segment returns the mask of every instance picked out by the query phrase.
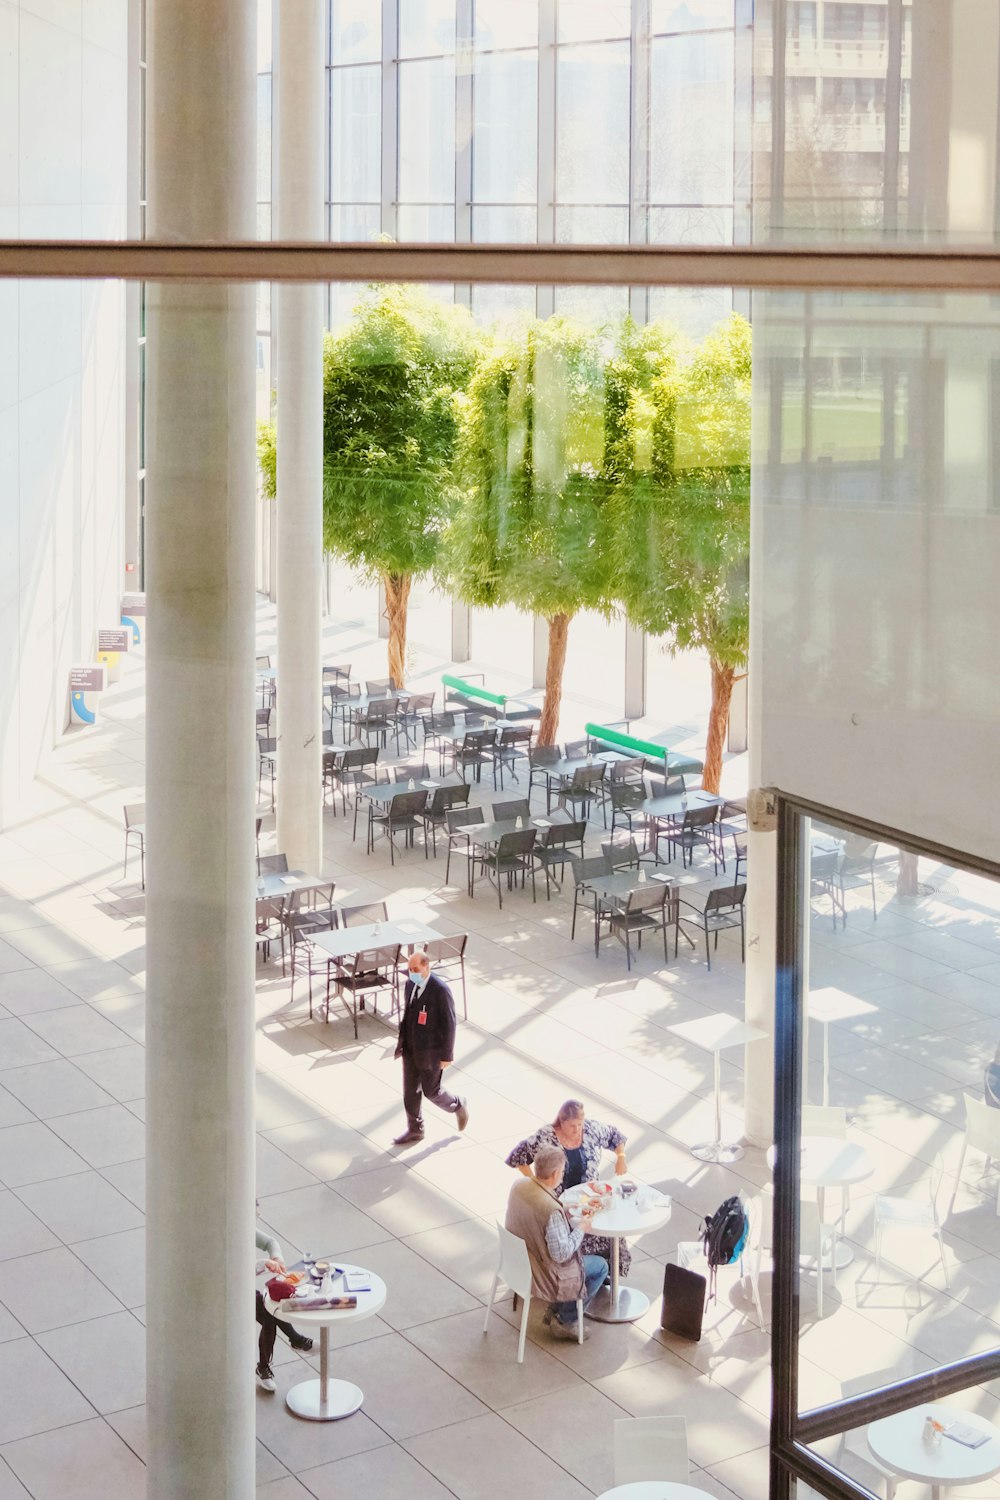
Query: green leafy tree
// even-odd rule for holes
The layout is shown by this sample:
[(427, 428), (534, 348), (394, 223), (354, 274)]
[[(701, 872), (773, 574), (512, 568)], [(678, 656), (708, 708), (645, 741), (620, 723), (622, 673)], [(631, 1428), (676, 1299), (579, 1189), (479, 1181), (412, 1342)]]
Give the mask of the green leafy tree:
[(492, 343), (483, 351), (464, 401), (452, 512), (443, 547), (441, 576), (454, 593), (469, 603), (487, 607), (508, 604), (543, 617), (548, 625), (547, 669), (539, 742), (551, 744), (557, 733), (569, 628), (573, 615), (585, 608), (608, 609), (607, 550), (603, 541), (603, 513), (608, 484), (604, 475), (604, 397), (603, 364), (597, 335), (569, 320), (556, 317), (526, 325), (518, 334)]
[(324, 545), (369, 578), (382, 581), (388, 624), (388, 672), (394, 683), (404, 681), (408, 598), (413, 577), (433, 569), (445, 517), (445, 494), (452, 475), (460, 395), (472, 371), (476, 345), (475, 327), (465, 309), (446, 305), (415, 286), (398, 285), (369, 287), (344, 331), (326, 338), (324, 348)]
[[(710, 660), (712, 696), (706, 747), (704, 785), (717, 792), (733, 685), (747, 663), (749, 624), (748, 591), (750, 467), (750, 325), (735, 315), (712, 332), (686, 361), (677, 344), (666, 345), (657, 372), (644, 382), (633, 379), (630, 401), (633, 466), (621, 474), (609, 506), (615, 594), (635, 623), (652, 635), (669, 634), (672, 649), (705, 649)], [(626, 374), (635, 370), (634, 356), (621, 360)]]

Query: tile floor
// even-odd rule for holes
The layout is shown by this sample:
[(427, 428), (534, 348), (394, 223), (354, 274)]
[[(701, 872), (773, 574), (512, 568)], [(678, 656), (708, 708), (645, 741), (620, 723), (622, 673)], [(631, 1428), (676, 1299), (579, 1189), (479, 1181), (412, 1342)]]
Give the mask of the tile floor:
[[(402, 1153), (389, 1145), (403, 1121), (391, 1030), (366, 1014), (357, 1045), (344, 1017), (310, 1023), (274, 964), (258, 967), (258, 1166), (263, 1215), (290, 1257), (304, 1246), (351, 1254), (386, 1278), (390, 1295), (381, 1315), (336, 1338), (336, 1368), (365, 1388), (364, 1410), (341, 1424), (304, 1424), (287, 1413), (281, 1394), (312, 1364), (279, 1343), (276, 1396), (258, 1395), (258, 1494), (274, 1500), (350, 1500), (362, 1493), (384, 1500), (577, 1500), (612, 1485), (611, 1426), (619, 1416), (675, 1412), (687, 1416), (693, 1483), (724, 1500), (766, 1493), (770, 1344), (734, 1271), (722, 1273), (701, 1343), (690, 1346), (658, 1329), (663, 1265), (730, 1191), (758, 1192), (770, 1177), (762, 1153), (750, 1149), (734, 1168), (706, 1167), (689, 1156), (688, 1143), (711, 1133), (711, 1058), (669, 1033), (672, 1022), (743, 1007), (738, 944), (724, 936), (711, 974), (691, 951), (664, 968), (653, 947), (627, 976), (622, 950), (610, 946), (597, 964), (587, 940), (569, 941), (569, 901), (512, 894), (501, 912), (488, 891), (471, 903), (418, 848), (391, 867), (383, 846), (369, 859), (343, 819), (326, 816), (326, 867), (344, 900), (381, 899), (448, 932), (469, 931), (469, 1004), (454, 1079), (470, 1100), (471, 1124), (462, 1137), (431, 1117), (425, 1146)], [(122, 880), (121, 804), (143, 797), (143, 683), (139, 656), (108, 695), (100, 726), (61, 743), (0, 843), (0, 1498), (132, 1500), (144, 1491), (143, 1055), (144, 901), (132, 873)], [(919, 1369), (1000, 1342), (1000, 1222), (995, 1213), (997, 1181), (973, 1152), (956, 1189), (965, 1087), (976, 1094), (1000, 1033), (1000, 902), (984, 882), (922, 863), (928, 893), (905, 905), (880, 881), (876, 923), (866, 889), (851, 894), (848, 927), (833, 929), (822, 901), (812, 921), (812, 981), (865, 998), (874, 1009), (830, 1028), (830, 1099), (851, 1112), (850, 1136), (869, 1148), (873, 1176), (853, 1190), (844, 1225), (855, 1254), (817, 1316), (814, 1279), (804, 1274), (800, 1382), (806, 1406), (839, 1397), (844, 1382)], [(632, 1169), (674, 1196), (671, 1224), (633, 1243), (632, 1279), (656, 1300), (637, 1325), (597, 1325), (584, 1347), (550, 1342), (535, 1313), (523, 1366), (515, 1364), (516, 1328), (508, 1298), (482, 1334), (499, 1214), (512, 1181), (503, 1159), (512, 1144), (574, 1094), (627, 1132)], [(889, 1246), (881, 1282), (873, 1281), (873, 1195), (918, 1192), (938, 1153), (943, 1154), (946, 1280), (929, 1237)], [(727, 1133), (740, 1131), (743, 1058), (736, 1051), (722, 1061)], [(859, 1433), (826, 1445), (834, 1457), (874, 1484)], [(379, 643), (354, 641), (355, 676), (380, 666)], [(969, 1392), (965, 1402), (995, 1418), (1000, 1387)], [(820, 1099), (820, 1034), (810, 1037), (810, 1098)], [(261, 604), (262, 649), (274, 616)], [(328, 656), (339, 656), (337, 630), (329, 627)], [(998, 1480), (969, 1493), (1000, 1496)]]

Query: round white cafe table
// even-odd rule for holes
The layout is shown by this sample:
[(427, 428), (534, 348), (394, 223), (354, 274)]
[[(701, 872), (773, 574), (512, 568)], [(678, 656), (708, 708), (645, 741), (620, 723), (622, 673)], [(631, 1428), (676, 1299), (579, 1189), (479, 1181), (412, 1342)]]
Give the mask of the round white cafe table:
[(712, 1500), (710, 1492), (681, 1482), (648, 1480), (628, 1483), (614, 1487), (597, 1496), (595, 1500)]
[[(607, 1209), (603, 1209), (592, 1219), (590, 1233), (612, 1240), (611, 1284), (598, 1292), (587, 1310), (586, 1317), (604, 1322), (619, 1323), (637, 1321), (649, 1308), (649, 1299), (641, 1289), (620, 1285), (620, 1263), (619, 1240), (625, 1237), (634, 1237), (660, 1228), (669, 1221), (672, 1206), (669, 1196), (656, 1193), (658, 1201), (643, 1210), (637, 1206), (637, 1198), (643, 1191), (643, 1185), (638, 1184), (636, 1193), (626, 1200), (614, 1194)], [(570, 1208), (582, 1197), (591, 1196), (585, 1183), (563, 1194), (562, 1201)], [(645, 1192), (656, 1192), (647, 1188)]]
[[(380, 1277), (357, 1266), (337, 1261), (343, 1271), (364, 1273), (370, 1281), (371, 1291), (357, 1293), (357, 1307), (345, 1309), (296, 1310), (291, 1299), (277, 1303), (265, 1294), (265, 1305), (273, 1315), (292, 1324), (308, 1336), (318, 1330), (320, 1342), (320, 1377), (302, 1382), (290, 1388), (286, 1395), (286, 1404), (293, 1413), (307, 1420), (322, 1421), (343, 1419), (359, 1410), (363, 1401), (363, 1390), (352, 1382), (331, 1378), (329, 1374), (329, 1330), (376, 1315), (385, 1304), (387, 1293), (385, 1283)], [(331, 1284), (323, 1284), (334, 1295), (343, 1293), (343, 1282), (336, 1277)]]
[[(862, 1146), (844, 1137), (810, 1136), (801, 1137), (800, 1162), (800, 1182), (802, 1186), (816, 1188), (819, 1219), (825, 1223), (825, 1190), (829, 1187), (845, 1187), (869, 1179), (874, 1174), (874, 1162), (869, 1152)], [(844, 1239), (837, 1236), (836, 1261), (838, 1270), (851, 1263), (854, 1250)], [(767, 1153), (768, 1166), (773, 1170), (776, 1157), (776, 1149), (772, 1144)]]
[[(873, 1423), (867, 1429), (867, 1441), (871, 1453), (885, 1468), (903, 1477), (930, 1485), (932, 1500), (937, 1500), (952, 1487), (971, 1485), (988, 1478), (1000, 1471), (1000, 1431), (990, 1422), (977, 1414), (948, 1405), (931, 1404), (894, 1414)], [(979, 1448), (971, 1449), (943, 1435), (939, 1444), (932, 1446), (925, 1443), (922, 1436), (925, 1419), (929, 1414), (946, 1427), (953, 1422), (960, 1422), (988, 1434), (990, 1440)]]

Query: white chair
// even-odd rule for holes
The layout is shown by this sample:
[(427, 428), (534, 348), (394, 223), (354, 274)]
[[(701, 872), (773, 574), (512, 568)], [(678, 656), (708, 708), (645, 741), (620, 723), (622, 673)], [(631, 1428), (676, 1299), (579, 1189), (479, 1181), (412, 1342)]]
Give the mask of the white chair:
[[(872, 1454), (867, 1444), (867, 1428), (858, 1428), (841, 1433), (840, 1450), (841, 1457), (845, 1452), (851, 1453), (884, 1481), (886, 1490), (886, 1500), (894, 1500), (897, 1485), (900, 1481), (900, 1476), (884, 1468)], [(900, 1372), (894, 1368), (865, 1375), (857, 1376), (841, 1382), (842, 1396), (846, 1398), (867, 1393), (892, 1384), (900, 1378)]]
[[(802, 1266), (803, 1270), (810, 1271), (815, 1269), (817, 1280), (817, 1316), (823, 1317), (824, 1273), (831, 1272), (834, 1291), (837, 1285), (836, 1253), (838, 1234), (836, 1226), (825, 1224), (820, 1221), (817, 1201), (812, 1198), (802, 1197), (799, 1206), (799, 1238), (800, 1262), (806, 1258), (813, 1263)], [(764, 1232), (763, 1225), (765, 1221), (762, 1216), (761, 1249), (769, 1251), (773, 1248), (773, 1236), (769, 1229)], [(773, 1200), (773, 1190), (768, 1184), (761, 1197)]]
[(875, 1199), (875, 1281), (881, 1280), (882, 1241), (885, 1230), (902, 1230), (933, 1235), (936, 1241), (946, 1288), (949, 1284), (944, 1252), (942, 1229), (938, 1208), (938, 1197), (944, 1177), (944, 1163), (939, 1153), (935, 1158), (933, 1170), (919, 1182), (924, 1191), (911, 1197), (876, 1194)]
[(685, 1483), (689, 1477), (689, 1468), (686, 1421), (683, 1416), (657, 1416), (645, 1418), (618, 1418), (614, 1424), (614, 1487), (646, 1481)]
[[(952, 1211), (967, 1152), (970, 1146), (984, 1153), (986, 1158), (985, 1169), (989, 1169), (991, 1159), (1000, 1160), (1000, 1112), (993, 1109), (981, 1100), (966, 1094), (966, 1126), (961, 1156), (949, 1205), (948, 1213)], [(996, 1213), (1000, 1216), (1000, 1182), (998, 1184)]]
[[(497, 1220), (499, 1243), (499, 1259), (493, 1282), (484, 1320), (484, 1335), (488, 1332), (489, 1319), (501, 1280), (517, 1296), (521, 1296), (523, 1307), (519, 1337), (517, 1359), (519, 1363), (523, 1362), (530, 1303), (533, 1292), (531, 1268), (526, 1244), (522, 1239), (509, 1231)], [(577, 1301), (578, 1341), (581, 1345), (584, 1339), (583, 1301), (580, 1297)]]
[[(746, 1242), (738, 1261), (740, 1281), (749, 1280), (760, 1329), (766, 1328), (759, 1290), (759, 1280), (762, 1258), (763, 1227), (765, 1212), (761, 1195), (741, 1199), (748, 1221), (748, 1233)], [(679, 1241), (676, 1251), (676, 1263), (684, 1269), (698, 1270), (700, 1274), (708, 1274), (703, 1241)]]

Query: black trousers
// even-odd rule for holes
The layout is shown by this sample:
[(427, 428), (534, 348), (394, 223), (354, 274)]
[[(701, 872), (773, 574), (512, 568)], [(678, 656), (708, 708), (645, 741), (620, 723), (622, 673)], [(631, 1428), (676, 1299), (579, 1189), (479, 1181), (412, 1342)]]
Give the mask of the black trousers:
[(256, 1321), (260, 1325), (259, 1346), (259, 1362), (262, 1369), (270, 1368), (277, 1332), (279, 1328), (290, 1338), (297, 1337), (295, 1328), (285, 1321), (277, 1319), (267, 1310), (261, 1293), (258, 1289), (256, 1293)]
[(422, 1129), (422, 1098), (445, 1112), (454, 1113), (460, 1108), (460, 1099), (442, 1089), (443, 1071), (439, 1062), (403, 1054), (403, 1097), (408, 1123), (411, 1129)]

